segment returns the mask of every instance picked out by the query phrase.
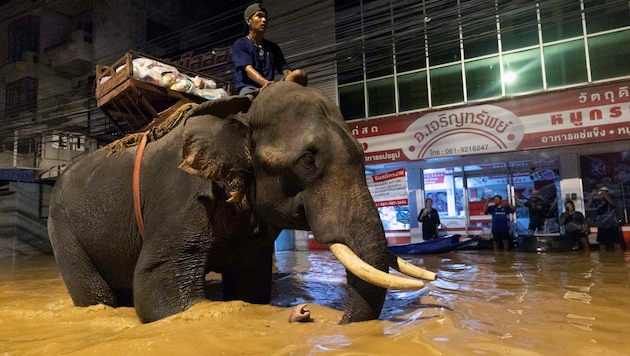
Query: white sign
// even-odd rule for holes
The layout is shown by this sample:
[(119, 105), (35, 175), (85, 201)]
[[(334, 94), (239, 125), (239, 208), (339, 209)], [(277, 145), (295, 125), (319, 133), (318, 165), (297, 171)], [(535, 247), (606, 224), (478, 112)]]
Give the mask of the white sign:
[(366, 176), (367, 180), (368, 188), (375, 202), (378, 207), (391, 206), (403, 206), (408, 205), (408, 196), (406, 176), (406, 170), (402, 168), (397, 170), (377, 175)]

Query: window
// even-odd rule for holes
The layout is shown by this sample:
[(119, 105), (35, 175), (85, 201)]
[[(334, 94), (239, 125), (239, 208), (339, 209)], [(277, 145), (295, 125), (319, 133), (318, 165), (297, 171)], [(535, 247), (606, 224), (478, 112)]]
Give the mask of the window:
[(392, 45), (390, 42), (392, 36), (389, 35), (385, 36), (379, 36), (379, 38), (369, 41), (366, 45), (365, 53), (366, 63), (366, 77), (369, 79), (393, 74), (393, 62)]
[(505, 55), (503, 61), (503, 82), (505, 86), (505, 94), (509, 95), (543, 89), (542, 76), (542, 71), (540, 53), (538, 49), (534, 49), (521, 52)]
[(396, 111), (395, 104), (394, 81), (392, 77), (388, 78), (371, 81), (367, 82), (368, 100), (368, 116), (375, 116), (393, 113)]
[[(630, 76), (630, 6), (626, 0), (517, 1), (511, 0), (444, 0), (436, 1), (378, 0), (335, 0), (336, 59), (340, 104), (347, 119), (367, 117), (521, 94), (624, 77)], [(585, 36), (585, 23), (589, 34)]]
[(498, 56), (494, 57), (478, 60), (465, 63), (466, 84), (467, 96), (468, 100), (474, 100), (501, 96), (501, 78), (499, 58)]
[(39, 54), (39, 44), (40, 18), (32, 15), (27, 15), (12, 23), (8, 27), (8, 61), (15, 61), (22, 60), (22, 53), (28, 51)]
[(539, 2), (543, 42), (546, 43), (574, 37), (582, 36), (581, 10), (579, 1), (564, 1), (562, 2)]
[(339, 87), (339, 105), (345, 120), (348, 120), (366, 117), (365, 112), (365, 106), (364, 87), (362, 83), (352, 85)]
[(37, 97), (38, 83), (37, 78), (26, 77), (19, 80), (6, 84), (6, 114), (10, 115), (25, 111), (34, 110), (37, 108)]
[(452, 1), (441, 1), (432, 3), (425, 2), (427, 22), (426, 27), (428, 42), (428, 48), (429, 62), (432, 66), (454, 62), (461, 60), (460, 50), (458, 8), (456, 2)]
[(627, 0), (584, 0), (584, 8), (586, 24), (586, 27), (589, 34), (613, 29), (623, 27), (630, 26), (630, 8)]
[(407, 4), (403, 6), (394, 6), (393, 12), (394, 20), (394, 40), (397, 72), (400, 73), (418, 69), (426, 68), (425, 39), (425, 29), (424, 22), (419, 20), (423, 15), (422, 3), (418, 4)]
[(339, 85), (363, 80), (364, 76), (363, 71), (363, 44), (361, 40), (356, 40), (361, 38), (361, 26), (355, 23), (358, 19), (355, 12), (359, 9), (360, 4), (358, 0), (352, 1), (340, 1), (335, 1), (336, 17), (335, 40), (340, 49), (336, 52), (337, 74), (337, 80)]
[(615, 152), (580, 156), (580, 162), (581, 176), (590, 178), (588, 179), (583, 179), (584, 183), (585, 215), (590, 224), (596, 225), (597, 208), (601, 203), (601, 198), (597, 195), (597, 190), (603, 186), (607, 187), (612, 198), (615, 200), (616, 206), (617, 217), (625, 223), (629, 222), (626, 214), (630, 200), (630, 180), (627, 178), (630, 174), (629, 166), (630, 168), (630, 151), (622, 151), (620, 152)]
[(337, 78), (338, 84), (345, 84), (363, 80), (363, 56), (361, 47), (357, 46), (358, 47), (351, 48), (338, 52), (336, 61), (337, 65)]
[(407, 111), (416, 109), (429, 107), (428, 98), (427, 76), (426, 71), (421, 71), (419, 72), (398, 76), (398, 84), (399, 106), (399, 111)]
[(464, 44), (464, 55), (467, 59), (491, 54), (498, 53), (497, 23), (494, 16), (495, 0), (474, 0), (472, 1), (462, 1), (461, 8), (463, 44)]
[(505, 51), (513, 50), (538, 44), (537, 14), (536, 13), (536, 2), (532, 1), (523, 1), (499, 0), (499, 16), (502, 50)]
[(437, 106), (459, 102), (463, 102), (462, 66), (459, 64), (430, 70), (431, 92), (432, 105)]
[(544, 55), (546, 79), (548, 88), (553, 88), (588, 81), (587, 74), (586, 62), (584, 45), (584, 41), (581, 39), (579, 40), (544, 47)]
[(607, 34), (589, 38), (588, 43), (591, 63), (592, 79), (597, 80), (612, 78), (622, 76), (630, 75), (630, 61), (627, 59), (630, 58), (630, 30)]
[(385, 2), (381, 1), (375, 1), (369, 4), (364, 1), (363, 16), (363, 25), (369, 32), (363, 34), (366, 38), (365, 45), (366, 77), (369, 79), (393, 74), (393, 56), (390, 7), (389, 0)]

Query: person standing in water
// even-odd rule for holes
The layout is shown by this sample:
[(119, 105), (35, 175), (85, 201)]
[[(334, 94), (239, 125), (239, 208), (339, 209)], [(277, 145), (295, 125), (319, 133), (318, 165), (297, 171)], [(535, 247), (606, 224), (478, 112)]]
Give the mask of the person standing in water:
[(423, 239), (425, 240), (438, 239), (438, 228), (441, 222), (439, 216), (438, 211), (432, 207), (434, 201), (430, 198), (425, 199), (425, 207), (421, 211), (418, 217), (418, 221), (422, 223), (422, 227)]
[(515, 210), (513, 206), (506, 202), (504, 203), (502, 197), (496, 194), (493, 198), (494, 205), (489, 205), (489, 200), (486, 201), (485, 210), (484, 208), (485, 214), (492, 215), (492, 225), (493, 245), (495, 251), (508, 251), (510, 247), (510, 243), (511, 239), (509, 225), (509, 214), (513, 214)]
[(588, 233), (590, 229), (584, 215), (580, 212), (575, 210), (574, 201), (568, 200), (564, 204), (565, 210), (561, 215), (559, 219), (560, 225), (565, 227), (565, 233), (570, 236), (577, 239), (581, 247), (585, 251), (590, 251), (590, 245), (588, 239)]

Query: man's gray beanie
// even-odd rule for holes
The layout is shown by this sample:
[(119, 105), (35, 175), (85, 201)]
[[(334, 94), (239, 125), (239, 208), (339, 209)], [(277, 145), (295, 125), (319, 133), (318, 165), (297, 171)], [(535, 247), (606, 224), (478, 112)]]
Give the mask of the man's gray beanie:
[(245, 20), (249, 19), (258, 11), (262, 11), (266, 13), (268, 12), (266, 10), (261, 3), (255, 3), (250, 5), (249, 5), (244, 12), (244, 16)]

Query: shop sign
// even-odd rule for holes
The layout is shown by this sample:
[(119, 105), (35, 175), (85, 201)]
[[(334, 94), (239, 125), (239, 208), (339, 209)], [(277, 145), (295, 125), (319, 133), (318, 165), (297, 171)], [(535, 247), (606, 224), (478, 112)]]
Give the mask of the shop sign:
[(443, 172), (435, 172), (433, 173), (424, 173), (424, 181), (425, 185), (430, 185), (443, 184), (445, 179), (445, 173)]
[(199, 54), (195, 54), (191, 51), (183, 53), (179, 59), (175, 60), (175, 63), (184, 67), (197, 71), (205, 71), (217, 66), (229, 64), (231, 61), (231, 56), (230, 47), (222, 47), (224, 48), (213, 49)]
[(626, 81), (559, 92), (548, 93), (478, 105), (452, 108), (440, 111), (408, 114), (350, 123), (349, 128), (364, 148), (366, 164), (370, 164), (454, 156), (506, 152), (630, 139), (630, 98), (629, 93), (630, 82)]
[(408, 205), (408, 196), (406, 176), (406, 169), (402, 168), (397, 170), (375, 175), (370, 175), (366, 176), (367, 180), (368, 188), (375, 202), (378, 207), (391, 206), (403, 206)]
[(6, 181), (29, 182), (35, 182), (37, 179), (37, 175), (34, 170), (26, 169), (22, 169), (8, 168), (6, 169), (0, 169), (0, 181)]

